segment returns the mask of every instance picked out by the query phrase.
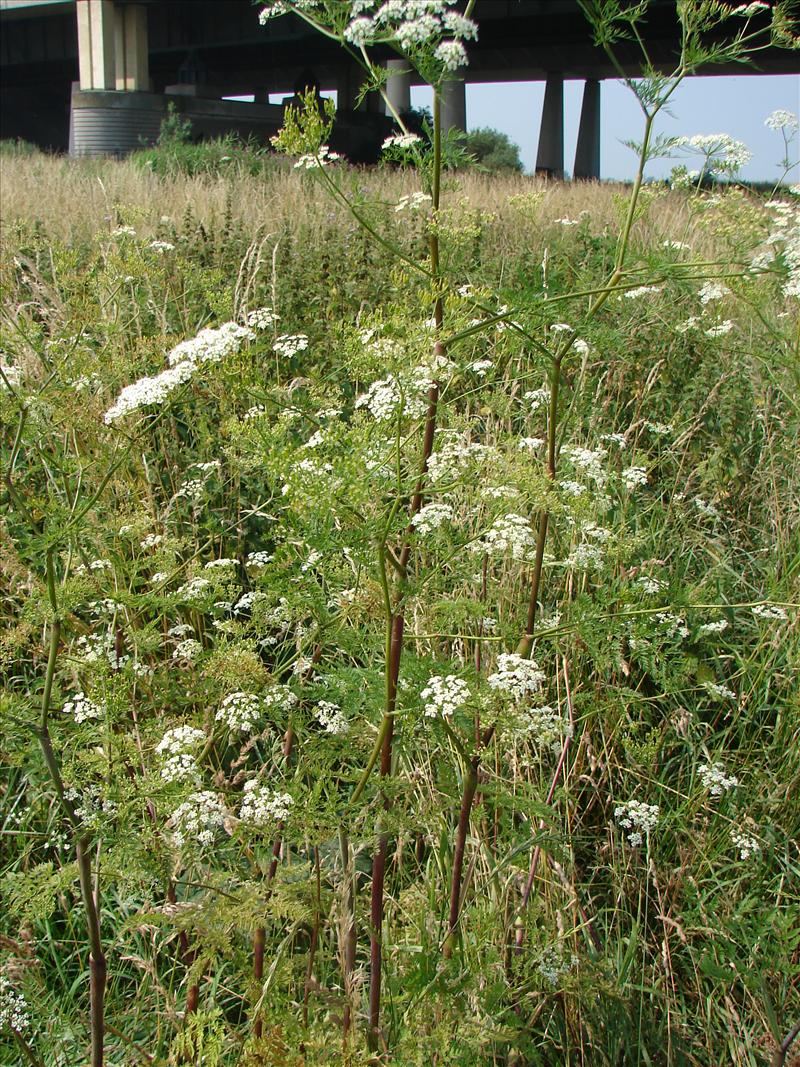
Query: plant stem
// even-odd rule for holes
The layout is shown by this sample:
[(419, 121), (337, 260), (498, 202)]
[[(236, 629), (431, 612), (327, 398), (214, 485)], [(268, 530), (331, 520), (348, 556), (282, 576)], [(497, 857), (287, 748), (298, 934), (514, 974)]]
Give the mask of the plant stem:
[(78, 832), (73, 808), (66, 798), (59, 764), (49, 732), (49, 714), (61, 632), (61, 624), (55, 578), (54, 550), (51, 546), (46, 552), (46, 581), (48, 597), (53, 615), (50, 625), (50, 642), (38, 731), (38, 738), (49, 773), (62, 806), (68, 817), (75, 836), (75, 845), (81, 895), (86, 915), (90, 955), (90, 1031), (91, 1067), (102, 1067), (104, 1058), (104, 1000), (106, 980), (106, 961), (103, 953), (99, 914), (98, 890), (93, 883), (90, 853), (90, 838)]

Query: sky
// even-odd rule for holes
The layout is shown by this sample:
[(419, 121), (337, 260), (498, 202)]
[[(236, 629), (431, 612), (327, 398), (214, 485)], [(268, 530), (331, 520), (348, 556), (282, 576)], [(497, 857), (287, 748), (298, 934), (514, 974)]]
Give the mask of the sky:
[[(800, 115), (800, 75), (766, 76), (750, 75), (688, 78), (677, 90), (670, 104), (670, 114), (661, 114), (655, 130), (666, 135), (724, 133), (744, 142), (753, 154), (752, 162), (742, 169), (741, 177), (750, 180), (775, 180), (780, 176), (784, 147), (781, 135), (764, 126), (764, 119), (779, 107)], [(504, 131), (519, 147), (526, 170), (533, 169), (544, 93), (544, 82), (469, 84), (466, 91), (468, 129), (489, 126)], [(643, 126), (642, 114), (634, 95), (620, 82), (608, 80), (601, 84), (601, 178), (631, 179), (637, 163), (634, 153), (623, 145), (624, 140), (640, 140)], [(583, 82), (565, 82), (565, 168), (570, 172), (574, 158)], [(677, 160), (651, 161), (646, 175), (655, 178), (667, 176)], [(412, 88), (412, 106), (431, 106), (430, 88)], [(795, 136), (791, 159), (798, 160), (798, 140)], [(795, 181), (800, 180), (800, 166), (791, 173)], [(698, 161), (685, 163), (690, 169)]]

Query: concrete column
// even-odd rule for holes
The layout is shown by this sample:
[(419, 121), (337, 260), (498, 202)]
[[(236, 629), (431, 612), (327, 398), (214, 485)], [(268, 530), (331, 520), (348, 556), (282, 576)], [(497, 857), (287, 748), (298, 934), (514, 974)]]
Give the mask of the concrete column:
[(574, 166), (573, 177), (577, 179), (600, 179), (600, 132), (601, 128), (600, 91), (600, 82), (595, 79), (585, 81)]
[[(389, 76), (385, 89), (386, 95), (396, 113), (402, 114), (410, 110), (411, 73), (407, 61), (400, 59), (391, 59), (386, 61), (386, 66)], [(387, 114), (393, 114), (387, 105), (385, 109)]]
[(466, 132), (466, 103), (465, 84), (463, 80), (443, 82), (441, 90), (441, 122), (442, 130), (446, 131), (453, 128)]
[(79, 59), (79, 77), (81, 90), (112, 90), (116, 89), (115, 70), (115, 32), (114, 19), (115, 15), (113, 0), (77, 0), (78, 41)]
[(564, 114), (563, 95), (563, 76), (559, 73), (554, 73), (547, 76), (543, 109), (536, 162), (536, 172), (559, 178), (563, 178), (564, 168), (564, 151), (563, 118)]
[(131, 4), (115, 10), (115, 44), (116, 90), (149, 91), (149, 56), (147, 10), (143, 4)]

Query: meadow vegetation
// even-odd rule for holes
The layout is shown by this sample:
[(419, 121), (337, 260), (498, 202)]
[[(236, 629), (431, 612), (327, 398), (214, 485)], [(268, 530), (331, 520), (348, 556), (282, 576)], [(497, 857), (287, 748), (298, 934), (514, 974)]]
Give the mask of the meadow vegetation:
[(386, 150), (394, 165), (364, 172), (330, 160), (316, 107), (289, 119), (278, 146), (290, 155), (251, 169), (248, 155), (200, 173), (12, 152), (2, 159), (2, 527), (2, 845), (0, 943), (0, 1064), (220, 1065), (694, 1065), (790, 1063), (800, 1011), (800, 701), (798, 694), (800, 571), (800, 194), (788, 185), (766, 198), (736, 187), (573, 184), (442, 171), (437, 107), (430, 146), (401, 133)]

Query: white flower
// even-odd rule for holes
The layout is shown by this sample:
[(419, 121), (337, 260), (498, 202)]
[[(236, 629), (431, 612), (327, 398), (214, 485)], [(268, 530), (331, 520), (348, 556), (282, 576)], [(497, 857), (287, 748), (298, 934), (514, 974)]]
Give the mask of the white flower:
[(371, 43), (374, 38), (376, 30), (375, 24), (371, 18), (362, 16), (355, 19), (344, 28), (343, 36), (345, 40), (357, 47)]
[(413, 133), (397, 133), (389, 136), (382, 142), (382, 150), (386, 150), (391, 148), (406, 149), (410, 149), (422, 142), (422, 138), (418, 135)]
[(417, 17), (409, 18), (398, 26), (395, 31), (395, 36), (398, 42), (405, 48), (417, 45), (423, 45), (440, 31), (441, 23), (434, 15), (422, 13)]
[(735, 776), (727, 776), (724, 771), (724, 766), (720, 763), (716, 762), (710, 765), (705, 764), (698, 766), (698, 775), (703, 785), (709, 792), (712, 797), (721, 797), (725, 792), (734, 788), (740, 784)]
[(110, 237), (136, 237), (136, 232), (134, 228), (128, 225), (123, 225), (118, 227), (110, 233)]
[(719, 300), (723, 298), (731, 292), (729, 288), (723, 284), (716, 282), (707, 282), (699, 291), (698, 296), (702, 305), (705, 306), (712, 301)]
[(588, 570), (597, 569), (601, 567), (604, 561), (604, 557), (602, 545), (590, 542), (582, 542), (576, 546), (565, 560), (566, 565), (576, 567), (583, 570)]
[(518, 450), (532, 452), (538, 450), (544, 443), (544, 439), (537, 437), (523, 437), (518, 440), (517, 445)]
[(94, 702), (90, 699), (82, 692), (78, 692), (64, 705), (62, 710), (65, 714), (72, 715), (76, 723), (80, 724), (88, 720), (96, 720), (101, 718), (105, 710), (103, 706)]
[(232, 568), (238, 567), (238, 560), (231, 558), (219, 558), (206, 562), (204, 565), (204, 570), (209, 570), (213, 571), (218, 570), (226, 571)]
[(168, 823), (172, 829), (172, 844), (179, 849), (187, 845), (211, 846), (217, 831), (223, 827), (227, 813), (225, 806), (217, 795), (209, 791), (192, 793), (186, 801), (174, 811)]
[(188, 752), (197, 747), (205, 740), (205, 735), (202, 730), (186, 725), (170, 728), (164, 735), (156, 747), (156, 753), (162, 757), (177, 755)]
[(540, 691), (546, 676), (533, 659), (526, 659), (514, 653), (503, 653), (498, 656), (496, 672), (487, 678), (488, 685), (492, 688), (501, 692), (509, 694), (513, 699), (519, 701)]
[(176, 660), (192, 661), (203, 652), (201, 643), (195, 639), (189, 638), (178, 643), (172, 653), (172, 658)]
[(412, 517), (411, 523), (420, 535), (425, 535), (439, 528), (443, 523), (451, 521), (453, 516), (453, 508), (448, 504), (432, 502), (425, 505)]
[(442, 64), (445, 70), (451, 72), (455, 71), (460, 67), (467, 65), (468, 61), (467, 53), (461, 41), (455, 40), (443, 40), (436, 48), (434, 53), (436, 57)]
[(142, 407), (162, 404), (177, 387), (190, 381), (202, 363), (219, 361), (239, 348), (246, 341), (254, 340), (255, 334), (249, 328), (228, 322), (216, 329), (205, 328), (195, 338), (177, 344), (168, 354), (169, 368), (152, 377), (147, 376), (123, 388), (112, 407), (105, 412), (104, 420), (107, 425)]
[(773, 130), (777, 131), (785, 129), (792, 132), (798, 129), (798, 117), (792, 112), (786, 109), (775, 109), (765, 120), (765, 126)]
[[(265, 712), (271, 712), (288, 713), (298, 702), (298, 696), (287, 686), (278, 684), (269, 689), (262, 698)], [(304, 662), (303, 671), (314, 665), (309, 660), (305, 660), (301, 657), (297, 662)]]
[(328, 701), (320, 700), (314, 712), (315, 716), (326, 732), (336, 736), (346, 733), (349, 729), (349, 721), (343, 714), (339, 705)]
[(624, 469), (621, 473), (622, 482), (625, 488), (630, 491), (639, 486), (647, 485), (647, 472), (643, 467), (633, 466)]
[(787, 612), (781, 607), (773, 605), (756, 605), (751, 609), (753, 614), (756, 618), (773, 621), (783, 621), (787, 619)]
[(704, 332), (707, 337), (714, 338), (726, 335), (734, 329), (734, 323), (730, 320), (725, 320), (717, 325), (706, 330)]
[(187, 582), (178, 589), (175, 594), (177, 600), (192, 605), (202, 604), (210, 592), (213, 588), (212, 582), (207, 579), (196, 577)]
[(580, 497), (586, 493), (586, 487), (579, 483), (573, 480), (563, 480), (559, 482), (559, 487), (567, 494), (574, 497)]
[(246, 320), (247, 325), (252, 328), (262, 330), (267, 329), (279, 320), (279, 316), (274, 312), (272, 308), (266, 306), (255, 309), (248, 313)]
[(470, 40), (477, 40), (478, 34), (478, 26), (473, 20), (465, 17), (460, 13), (456, 11), (450, 11), (443, 14), (442, 19), (443, 24), (446, 30), (455, 37)]
[(9, 980), (5, 975), (0, 975), (0, 1031), (8, 1029), (20, 1034), (30, 1027), (29, 1007), (23, 995), (13, 989)]
[(246, 567), (254, 569), (260, 569), (268, 565), (274, 558), (273, 554), (265, 551), (256, 551), (248, 554), (246, 558)]
[(554, 988), (558, 986), (560, 978), (578, 966), (579, 958), (573, 953), (568, 957), (552, 947), (547, 947), (542, 953), (537, 968), (538, 973)]
[(323, 145), (318, 149), (316, 154), (306, 154), (301, 156), (294, 164), (294, 169), (301, 169), (312, 170), (324, 167), (342, 160), (342, 156), (335, 152), (330, 151), (329, 146)]
[(395, 212), (400, 212), (405, 210), (416, 211), (420, 210), (430, 203), (432, 199), (430, 195), (418, 191), (413, 193), (401, 196), (395, 207)]
[(761, 851), (760, 845), (756, 839), (750, 835), (743, 832), (732, 826), (730, 832), (731, 840), (734, 845), (739, 851), (740, 859), (747, 860)]
[(201, 785), (202, 777), (200, 768), (193, 755), (187, 752), (183, 752), (167, 757), (163, 764), (161, 771), (161, 779), (170, 783), (178, 783), (191, 782), (195, 787)]
[(502, 555), (510, 551), (512, 558), (519, 560), (524, 559), (535, 544), (535, 537), (530, 524), (530, 520), (518, 514), (510, 513), (495, 519), (490, 527), (481, 538), (469, 546), (472, 552), (485, 552), (491, 555)]
[(443, 676), (432, 676), (429, 680), (426, 687), (420, 693), (421, 699), (425, 702), (424, 715), (433, 718), (450, 716), (470, 699), (471, 694), (468, 684), (462, 679), (454, 675)]
[(701, 625), (698, 630), (698, 635), (702, 636), (718, 634), (723, 632), (727, 629), (729, 624), (726, 619), (722, 619)]
[(264, 713), (262, 701), (257, 695), (238, 691), (225, 697), (215, 715), (216, 720), (224, 723), (229, 730), (245, 733), (252, 733)]
[(523, 394), (523, 399), (530, 401), (530, 411), (533, 413), (549, 403), (550, 399), (550, 390), (545, 387), (539, 389), (527, 392)]
[(646, 594), (651, 595), (659, 593), (666, 587), (666, 583), (662, 580), (653, 576), (642, 575), (636, 579), (636, 583)]
[(492, 369), (494, 365), (492, 359), (485, 359), (476, 361), (470, 364), (469, 369), (479, 377), (484, 377), (488, 371)]
[(692, 501), (699, 512), (708, 518), (717, 519), (721, 518), (720, 513), (716, 507), (709, 503), (699, 496), (695, 496)]
[(771, 6), (761, 0), (755, 0), (752, 3), (739, 5), (729, 13), (734, 16), (746, 17), (748, 18), (752, 17), (762, 10), (769, 11)]
[(658, 293), (663, 289), (663, 286), (657, 285), (643, 285), (626, 291), (621, 295), (625, 298), (630, 299), (636, 299), (643, 296)]
[(719, 699), (733, 700), (737, 699), (736, 692), (725, 686), (717, 683), (705, 682), (704, 687), (710, 695)]
[(286, 358), (290, 358), (294, 356), (299, 352), (307, 350), (309, 342), (308, 337), (303, 334), (297, 334), (295, 335), (280, 335), (273, 345), (273, 349), (277, 354)]
[(660, 812), (659, 806), (631, 800), (615, 807), (614, 815), (618, 823), (627, 833), (629, 843), (633, 846), (639, 846), (650, 834), (657, 824)]
[(279, 822), (283, 822), (289, 817), (294, 801), (290, 794), (274, 791), (254, 780), (250, 780), (244, 784), (242, 802), (240, 807), (239, 816), (242, 821), (257, 827), (270, 826)]
[(152, 240), (149, 245), (150, 249), (160, 254), (165, 254), (163, 253), (174, 251), (175, 245), (170, 242), (162, 240)]
[(523, 713), (521, 725), (523, 730), (537, 746), (558, 752), (562, 746), (564, 739), (573, 737), (573, 728), (569, 720), (557, 710), (548, 705), (534, 707)]
[(563, 455), (572, 462), (574, 466), (595, 482), (601, 487), (605, 485), (607, 476), (601, 464), (607, 453), (605, 449), (593, 450), (575, 446), (564, 448)]

